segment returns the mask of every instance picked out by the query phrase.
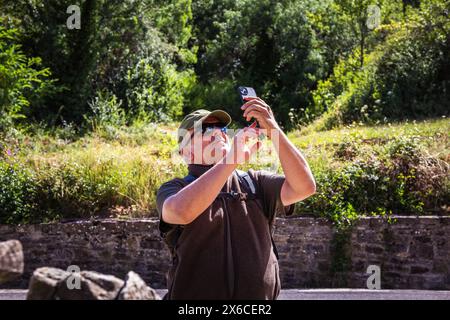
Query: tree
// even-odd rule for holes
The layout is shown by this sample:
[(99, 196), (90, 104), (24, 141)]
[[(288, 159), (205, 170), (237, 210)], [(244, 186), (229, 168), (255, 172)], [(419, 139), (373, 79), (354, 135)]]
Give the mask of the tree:
[[(253, 86), (261, 97), (269, 102), (281, 124), (287, 128), (293, 125), (288, 115), (292, 108), (297, 113), (309, 103), (310, 97), (309, 91), (315, 86), (316, 79), (321, 77), (323, 70), (320, 66), (322, 59), (320, 52), (315, 49), (315, 38), (307, 17), (308, 5), (298, 1), (285, 0), (280, 2), (248, 0), (208, 2), (203, 5), (196, 5), (193, 9), (195, 37), (199, 48), (199, 58), (196, 67), (199, 83), (193, 92), (191, 107), (196, 108), (207, 106), (225, 108), (237, 119), (241, 119), (236, 89), (239, 84)], [(222, 99), (210, 97), (218, 94)]]
[(340, 11), (346, 15), (347, 21), (351, 27), (354, 35), (358, 40), (359, 44), (360, 56), (360, 67), (362, 68), (364, 64), (364, 57), (365, 47), (367, 35), (369, 31), (366, 24), (368, 19), (368, 9), (369, 5), (374, 4), (379, 4), (375, 1), (371, 0), (337, 0), (336, 2), (340, 8)]
[(14, 28), (10, 28), (5, 18), (0, 18), (0, 131), (4, 131), (13, 126), (18, 118), (25, 118), (26, 108), (30, 107), (30, 100), (35, 99), (51, 87), (52, 83), (49, 79), (50, 75), (49, 68), (41, 68), (41, 59), (37, 57), (31, 58), (26, 56), (21, 50), (20, 44), (18, 44), (20, 35), (18, 30)]
[[(108, 91), (122, 101), (122, 107), (132, 116), (146, 112), (152, 115), (151, 119), (156, 121), (174, 116), (179, 116), (181, 111), (172, 111), (168, 109), (181, 110), (187, 88), (195, 79), (190, 69), (195, 60), (195, 53), (189, 45), (190, 33), (190, 0), (152, 1), (136, 0), (84, 0), (79, 4), (81, 9), (81, 30), (66, 28), (66, 4), (56, 0), (47, 0), (14, 1), (8, 0), (3, 6), (5, 13), (20, 20), (20, 27), (23, 33), (23, 49), (28, 54), (42, 57), (43, 64), (52, 71), (62, 92), (46, 101), (44, 109), (33, 115), (38, 119), (44, 119), (51, 123), (58, 122), (63, 120), (81, 123), (85, 114), (90, 112), (88, 103), (100, 92)], [(146, 69), (154, 70), (152, 77), (140, 81), (137, 77), (144, 77)], [(183, 88), (181, 92), (174, 93), (174, 87)], [(156, 95), (159, 99), (146, 99), (151, 95)], [(135, 90), (129, 86), (136, 86)]]

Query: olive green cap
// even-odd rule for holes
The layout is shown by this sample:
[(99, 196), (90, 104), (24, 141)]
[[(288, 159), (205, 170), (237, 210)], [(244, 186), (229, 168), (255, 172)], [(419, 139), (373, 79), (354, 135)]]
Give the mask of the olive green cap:
[[(218, 119), (222, 123), (227, 127), (232, 121), (231, 116), (226, 112), (222, 110), (217, 110), (211, 111), (203, 109), (198, 109), (185, 116), (180, 125), (178, 129), (178, 143), (181, 143), (184, 137), (184, 131), (190, 129), (194, 128), (194, 124), (198, 121), (203, 122), (206, 118), (210, 117), (214, 117)], [(184, 130), (179, 130), (183, 128)]]

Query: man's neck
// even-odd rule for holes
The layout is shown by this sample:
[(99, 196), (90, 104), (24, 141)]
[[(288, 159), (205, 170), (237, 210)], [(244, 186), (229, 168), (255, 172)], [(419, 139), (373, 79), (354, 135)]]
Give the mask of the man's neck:
[(189, 174), (194, 175), (192, 176), (198, 177), (213, 167), (213, 165), (194, 164), (189, 164), (188, 166), (188, 170)]

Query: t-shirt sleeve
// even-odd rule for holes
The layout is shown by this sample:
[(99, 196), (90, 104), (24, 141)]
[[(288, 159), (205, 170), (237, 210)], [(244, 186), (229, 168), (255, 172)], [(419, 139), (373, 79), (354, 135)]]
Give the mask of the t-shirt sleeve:
[(182, 179), (174, 179), (167, 182), (161, 185), (161, 186), (157, 192), (156, 201), (157, 209), (159, 217), (159, 228), (162, 233), (166, 233), (176, 226), (172, 224), (166, 223), (162, 218), (162, 211), (163, 205), (166, 199), (175, 194), (179, 192), (185, 186)]
[(292, 214), (295, 208), (295, 204), (284, 206), (281, 200), (281, 189), (283, 184), (285, 180), (285, 176), (280, 174), (272, 173), (265, 171), (256, 171), (250, 170), (249, 173), (252, 177), (257, 183), (258, 192), (261, 192), (263, 200), (264, 210), (270, 221), (277, 215), (287, 216)]

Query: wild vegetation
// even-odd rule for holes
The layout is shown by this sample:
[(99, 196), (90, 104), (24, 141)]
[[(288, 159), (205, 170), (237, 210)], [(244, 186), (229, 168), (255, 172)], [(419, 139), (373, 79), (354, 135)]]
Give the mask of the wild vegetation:
[(155, 191), (163, 181), (186, 174), (186, 167), (172, 155), (176, 145), (173, 134), (179, 120), (190, 110), (223, 108), (231, 114), (239, 127), (246, 124), (240, 113), (236, 86), (241, 85), (253, 86), (261, 97), (271, 105), (277, 119), (311, 164), (318, 186), (317, 194), (296, 206), (296, 213), (327, 217), (339, 224), (348, 223), (362, 215), (416, 214), (433, 212), (448, 213), (449, 195), (450, 25), (448, 0), (326, 0), (322, 1), (306, 0), (212, 0), (202, 1), (180, 0), (79, 0), (81, 29), (67, 28), (67, 3), (56, 0), (7, 1), (0, 2), (0, 223), (24, 223), (94, 216), (147, 216), (155, 214)]

